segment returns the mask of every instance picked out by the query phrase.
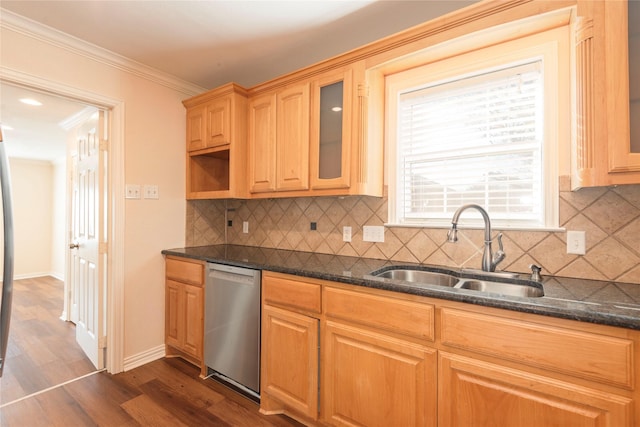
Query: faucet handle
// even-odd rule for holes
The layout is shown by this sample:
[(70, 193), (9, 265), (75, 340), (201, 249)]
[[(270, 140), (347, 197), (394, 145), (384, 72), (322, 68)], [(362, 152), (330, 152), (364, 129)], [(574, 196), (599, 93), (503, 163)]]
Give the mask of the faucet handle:
[(542, 280), (540, 273), (542, 269), (543, 268), (534, 264), (532, 264), (528, 266), (530, 268), (532, 272), (531, 276), (531, 280), (539, 282)]
[(499, 233), (497, 237), (498, 242), (499, 246), (499, 250), (498, 250), (493, 254), (492, 258), (491, 267), (491, 271), (495, 271), (495, 267), (506, 258), (506, 254), (503, 249), (502, 237), (502, 233)]

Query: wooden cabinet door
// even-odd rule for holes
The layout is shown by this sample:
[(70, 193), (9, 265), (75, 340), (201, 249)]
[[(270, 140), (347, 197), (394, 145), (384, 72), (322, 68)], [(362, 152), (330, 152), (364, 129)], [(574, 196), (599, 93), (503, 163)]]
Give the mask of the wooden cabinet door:
[[(637, 118), (637, 93), (631, 93), (638, 79), (633, 73), (638, 67), (630, 67), (634, 51), (629, 49), (634, 41), (629, 32), (637, 31), (634, 25), (640, 17), (628, 16), (629, 6), (636, 1), (600, 1), (578, 0), (577, 5), (577, 17), (575, 29), (575, 80), (577, 93), (576, 98), (576, 140), (574, 152), (572, 188), (640, 183), (640, 143), (633, 143), (631, 137), (637, 124), (634, 120), (634, 109)], [(635, 96), (636, 106), (630, 103)]]
[(178, 348), (182, 348), (182, 335), (181, 331), (183, 327), (181, 320), (183, 316), (184, 305), (183, 304), (183, 289), (184, 285), (180, 283), (170, 280), (166, 280), (165, 297), (165, 343)]
[(276, 186), (277, 190), (305, 190), (309, 188), (309, 133), (310, 111), (309, 84), (305, 83), (284, 89), (277, 94), (277, 126), (276, 173), (277, 181)]
[(269, 395), (275, 398), (293, 410), (310, 418), (317, 419), (318, 407), (318, 320), (313, 318), (266, 305), (264, 305), (262, 319), (262, 348), (261, 391), (263, 398), (263, 403), (271, 406), (267, 411), (274, 408), (274, 403), (267, 403)]
[(182, 320), (183, 326), (183, 341), (182, 348), (185, 352), (190, 354), (200, 360), (203, 358), (204, 314), (204, 295), (202, 287), (188, 285), (184, 285), (183, 308), (184, 311)]
[(321, 404), (323, 421), (332, 425), (380, 427), (397, 426), (436, 426), (437, 362), (436, 351), (425, 346), (375, 332), (326, 320), (322, 333), (323, 371), (322, 399)]
[(276, 97), (274, 93), (250, 99), (249, 106), (248, 140), (249, 150), (249, 185), (251, 193), (262, 192), (268, 192), (275, 191), (276, 187)]
[(165, 343), (196, 358), (198, 360), (202, 360), (203, 348), (203, 334), (204, 298), (203, 287), (188, 285), (168, 279), (166, 283), (165, 334)]
[(206, 146), (207, 148), (214, 147), (231, 143), (231, 128), (232, 124), (231, 117), (231, 99), (229, 95), (213, 101), (208, 104), (206, 110), (207, 131)]
[(187, 117), (186, 121), (187, 129), (187, 151), (193, 151), (202, 149), (206, 147), (206, 122), (205, 113), (206, 109), (205, 106), (200, 106), (196, 107), (193, 107), (187, 110)]
[(444, 427), (469, 426), (481, 427), (486, 426), (515, 427), (564, 426), (622, 427), (632, 425), (632, 415), (633, 400), (624, 397), (588, 388), (469, 358), (440, 352), (438, 401), (439, 426)]

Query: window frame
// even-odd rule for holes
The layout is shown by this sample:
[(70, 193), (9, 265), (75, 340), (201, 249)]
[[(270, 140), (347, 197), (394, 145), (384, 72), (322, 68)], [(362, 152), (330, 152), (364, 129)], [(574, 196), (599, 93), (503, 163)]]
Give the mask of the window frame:
[[(446, 80), (484, 70), (499, 68), (503, 65), (527, 61), (532, 58), (542, 58), (544, 86), (544, 139), (542, 149), (543, 174), (544, 224), (534, 225), (507, 224), (499, 220), (492, 221), (496, 229), (559, 230), (559, 182), (561, 157), (569, 155), (560, 151), (561, 141), (570, 141), (570, 101), (571, 90), (570, 69), (569, 26), (563, 26), (490, 46), (466, 50), (452, 42), (451, 50), (463, 52), (455, 55), (446, 55), (446, 50), (438, 49), (441, 55), (435, 55), (427, 63), (385, 75), (385, 136), (386, 180), (388, 187), (388, 226), (440, 228), (450, 226), (450, 220), (404, 221), (397, 216), (397, 112), (399, 95), (403, 90), (423, 86), (428, 83)], [(481, 218), (469, 218), (464, 224), (473, 228), (482, 227)], [(468, 44), (469, 40), (465, 38), (456, 43)]]

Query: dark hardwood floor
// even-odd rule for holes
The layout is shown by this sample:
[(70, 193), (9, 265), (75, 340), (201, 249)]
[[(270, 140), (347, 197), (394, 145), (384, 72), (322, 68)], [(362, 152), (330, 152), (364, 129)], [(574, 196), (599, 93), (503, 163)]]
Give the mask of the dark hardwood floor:
[(11, 330), (6, 366), (0, 382), (0, 427), (12, 427), (63, 426), (67, 427), (96, 426), (208, 426), (275, 427), (302, 426), (286, 416), (265, 416), (259, 413), (257, 404), (211, 379), (203, 380), (199, 378), (200, 369), (178, 358), (161, 359), (123, 373), (112, 375), (106, 372), (97, 372), (76, 343), (74, 326), (59, 319), (62, 309), (63, 283), (50, 277), (15, 281)]
[(211, 379), (203, 380), (199, 378), (199, 369), (179, 358), (165, 358), (147, 364), (129, 371), (115, 375), (101, 372), (9, 405), (0, 409), (0, 423), (1, 427), (23, 426), (216, 426), (265, 427), (279, 427), (302, 426), (295, 421), (284, 416), (265, 416), (259, 413), (257, 404)]
[(14, 286), (10, 332), (4, 371), (0, 383), (0, 405), (4, 404), (86, 374), (96, 370), (75, 340), (75, 325), (60, 319), (63, 309), (64, 282), (48, 276), (39, 278), (16, 280)]

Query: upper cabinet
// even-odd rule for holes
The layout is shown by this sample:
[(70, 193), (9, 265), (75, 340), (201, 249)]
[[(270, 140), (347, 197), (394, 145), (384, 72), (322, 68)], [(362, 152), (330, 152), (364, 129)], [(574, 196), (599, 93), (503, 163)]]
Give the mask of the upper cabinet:
[(323, 70), (295, 83), (290, 83), (291, 75), (250, 91), (248, 112), (249, 170), (249, 185), (250, 197), (290, 197), (355, 194), (381, 196), (383, 184), (383, 166), (382, 139), (367, 139), (367, 88), (363, 61), (345, 66)]
[(246, 184), (247, 180), (245, 168), (247, 152), (246, 134), (247, 130), (246, 112), (247, 106), (247, 95), (245, 89), (235, 84), (229, 84), (182, 102), (187, 109), (186, 117), (187, 133), (187, 190), (187, 199), (238, 198), (247, 197)]
[(572, 182), (574, 188), (597, 186), (640, 183), (640, 84), (640, 45), (638, 29), (640, 24), (640, 4), (635, 1), (585, 1), (579, 0), (575, 24), (576, 90), (576, 142), (573, 153), (574, 159)]
[(348, 188), (350, 184), (350, 168), (353, 108), (352, 100), (353, 96), (353, 73), (350, 68), (345, 71), (329, 74), (313, 81), (312, 89), (311, 138), (310, 168), (312, 189), (333, 189)]
[[(384, 184), (384, 144), (387, 128), (385, 82), (387, 75), (428, 63), (437, 57), (451, 56), (503, 41), (565, 26), (572, 32), (571, 79), (564, 87), (571, 87), (571, 101), (562, 107), (573, 112), (573, 118), (561, 121), (568, 129), (560, 144), (572, 144), (572, 188), (640, 183), (640, 112), (638, 17), (640, 4), (636, 1), (580, 0), (536, 1), (504, 0), (499, 2), (482, 1), (345, 53), (244, 90), (237, 85), (229, 84), (186, 101), (187, 113), (187, 198), (254, 198), (354, 195), (382, 196)], [(568, 146), (561, 145), (562, 171), (568, 171)], [(506, 30), (518, 22), (518, 31)], [(451, 51), (454, 40), (457, 51)]]
[(264, 193), (284, 191), (307, 190), (309, 186), (309, 83), (305, 83), (286, 87), (276, 92), (259, 95), (251, 98), (249, 102), (249, 180), (251, 193)]
[(206, 144), (206, 132), (207, 134), (205, 114), (206, 116), (206, 105), (198, 105), (187, 110), (186, 120), (187, 130), (187, 151), (193, 151), (205, 148)]

